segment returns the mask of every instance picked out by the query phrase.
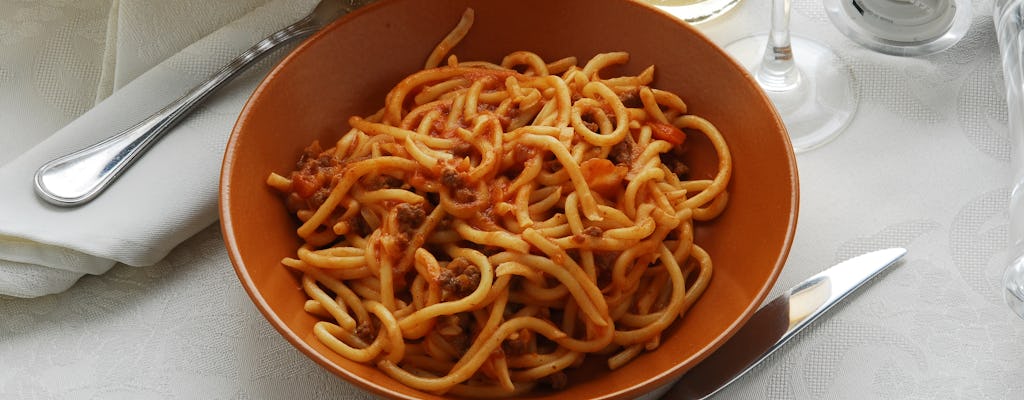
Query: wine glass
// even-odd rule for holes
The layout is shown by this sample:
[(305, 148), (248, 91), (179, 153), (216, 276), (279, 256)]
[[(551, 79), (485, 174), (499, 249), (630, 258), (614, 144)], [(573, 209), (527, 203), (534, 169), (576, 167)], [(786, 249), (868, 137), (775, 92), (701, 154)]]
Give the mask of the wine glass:
[(647, 2), (691, 24), (695, 24), (709, 21), (727, 12), (740, 2), (740, 0), (644, 0)]
[(995, 0), (993, 17), (1002, 61), (1008, 109), (1008, 129), (1012, 152), (1013, 187), (1009, 201), (1010, 231), (1010, 261), (1003, 274), (1003, 293), (1005, 301), (1015, 313), (1024, 318), (1024, 0)]
[(971, 0), (824, 0), (825, 10), (830, 19), (837, 28), (850, 39), (869, 49), (887, 54), (901, 56), (922, 56), (942, 51), (956, 44), (966, 33), (971, 24)]
[(821, 146), (836, 137), (849, 123), (856, 111), (858, 102), (854, 79), (845, 64), (825, 45), (810, 39), (791, 35), (789, 29), (791, 0), (771, 0), (771, 26), (768, 33), (744, 38), (725, 46), (725, 50), (750, 71), (772, 101), (787, 127), (794, 150), (799, 153)]

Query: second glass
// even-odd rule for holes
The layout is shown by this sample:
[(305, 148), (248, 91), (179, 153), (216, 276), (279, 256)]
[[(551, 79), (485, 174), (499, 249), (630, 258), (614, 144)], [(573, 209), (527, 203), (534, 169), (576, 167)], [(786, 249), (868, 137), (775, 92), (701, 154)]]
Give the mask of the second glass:
[(1024, 0), (995, 0), (993, 17), (1002, 60), (1008, 110), (1008, 135), (1011, 144), (1012, 178), (1012, 188), (1009, 205), (1010, 227), (1010, 260), (1003, 277), (1003, 295), (1010, 308), (1020, 316), (1024, 318)]

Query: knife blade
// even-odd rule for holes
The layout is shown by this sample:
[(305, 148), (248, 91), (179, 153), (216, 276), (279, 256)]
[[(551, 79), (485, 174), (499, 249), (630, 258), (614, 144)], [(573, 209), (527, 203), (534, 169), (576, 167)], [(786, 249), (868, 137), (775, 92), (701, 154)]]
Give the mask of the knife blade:
[(903, 257), (907, 250), (902, 248), (890, 248), (861, 255), (839, 263), (794, 286), (759, 309), (737, 333), (707, 358), (683, 375), (662, 398), (667, 399), (703, 399), (709, 397), (736, 380), (782, 346), (801, 330), (872, 278)]

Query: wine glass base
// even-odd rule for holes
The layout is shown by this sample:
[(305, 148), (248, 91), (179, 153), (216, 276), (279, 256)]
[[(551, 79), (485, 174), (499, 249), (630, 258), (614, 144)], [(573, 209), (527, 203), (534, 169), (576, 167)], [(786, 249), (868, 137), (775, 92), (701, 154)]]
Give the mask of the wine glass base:
[[(966, 34), (972, 22), (972, 4), (970, 0), (948, 0), (943, 3), (937, 3), (938, 7), (919, 7), (916, 3), (909, 1), (902, 3), (889, 2), (884, 4), (897, 9), (888, 12), (898, 15), (877, 15), (866, 9), (855, 8), (858, 3), (847, 0), (824, 0), (826, 13), (838, 30), (855, 42), (871, 50), (890, 55), (911, 57), (928, 55), (945, 50), (959, 42)], [(907, 10), (917, 11), (905, 16), (896, 11), (907, 14)]]
[(1004, 273), (1003, 281), (1004, 287), (1004, 298), (1010, 308), (1020, 317), (1024, 319), (1024, 256), (1017, 259), (1007, 267)]
[[(800, 81), (794, 89), (776, 91), (762, 84), (762, 88), (771, 100), (786, 126), (795, 152), (799, 153), (824, 145), (833, 139), (848, 125), (856, 111), (858, 103), (855, 81), (847, 68), (829, 48), (812, 40), (791, 35), (792, 54), (800, 74)], [(768, 35), (757, 35), (741, 39), (725, 46), (726, 52), (755, 75), (764, 57)]]

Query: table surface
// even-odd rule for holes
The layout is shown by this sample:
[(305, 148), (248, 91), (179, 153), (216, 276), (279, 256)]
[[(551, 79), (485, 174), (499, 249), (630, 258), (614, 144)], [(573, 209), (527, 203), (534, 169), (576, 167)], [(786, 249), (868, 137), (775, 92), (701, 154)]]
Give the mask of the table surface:
[[(721, 398), (782, 399), (855, 398), (1024, 398), (1024, 323), (1004, 306), (999, 281), (1009, 255), (1008, 206), (1011, 156), (1001, 67), (992, 22), (990, 0), (974, 0), (972, 25), (965, 39), (941, 54), (912, 58), (886, 56), (855, 45), (832, 25), (818, 0), (794, 0), (792, 22), (793, 34), (814, 37), (834, 48), (856, 77), (860, 105), (854, 120), (835, 142), (797, 156), (801, 188), (800, 217), (791, 255), (774, 289), (775, 294), (836, 262), (873, 249), (900, 246), (910, 250), (904, 261), (849, 299), (722, 393)], [(326, 372), (293, 348), (264, 320), (236, 280), (217, 226), (213, 225), (187, 241), (157, 265), (146, 267), (117, 266), (101, 276), (87, 276), (66, 292), (34, 299), (0, 298), (0, 398), (369, 398), (373, 396)], [(698, 27), (721, 45), (767, 29), (767, 2), (746, 0), (725, 16)], [(0, 15), (0, 42), (12, 31), (18, 17)], [(0, 9), (16, 9), (16, 2), (4, 1)], [(10, 122), (0, 115), (0, 130)]]

